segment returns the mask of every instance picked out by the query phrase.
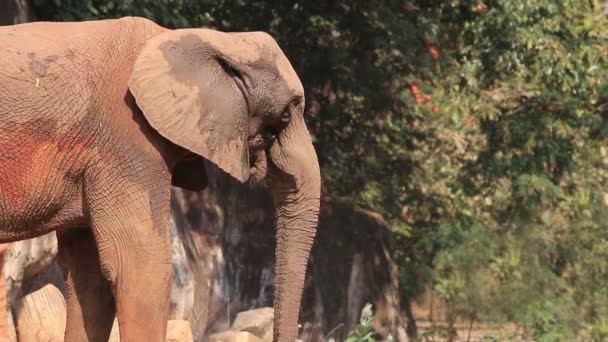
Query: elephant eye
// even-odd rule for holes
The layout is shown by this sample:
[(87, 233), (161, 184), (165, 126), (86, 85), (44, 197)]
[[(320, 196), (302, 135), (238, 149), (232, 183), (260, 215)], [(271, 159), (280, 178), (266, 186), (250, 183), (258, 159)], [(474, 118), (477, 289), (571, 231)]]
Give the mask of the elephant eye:
[(291, 121), (292, 112), (295, 108), (300, 102), (302, 98), (296, 97), (291, 99), (286, 106), (281, 114), (280, 119), (281, 122), (285, 124), (289, 123), (290, 119)]

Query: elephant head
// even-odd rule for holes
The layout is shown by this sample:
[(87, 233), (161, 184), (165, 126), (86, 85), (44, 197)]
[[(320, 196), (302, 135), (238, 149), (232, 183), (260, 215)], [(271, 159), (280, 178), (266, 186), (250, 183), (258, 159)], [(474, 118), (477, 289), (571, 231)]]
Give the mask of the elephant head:
[(259, 32), (241, 33), (226, 33), (204, 29), (188, 29), (163, 32), (148, 41), (135, 62), (129, 84), (129, 89), (150, 125), (170, 142), (212, 162), (235, 178), (243, 182), (252, 180), (265, 183), (272, 191), (276, 207), (277, 225), (276, 231), (275, 320), (274, 340), (295, 341), (303, 285), (309, 254), (315, 235), (318, 217), (320, 193), (320, 177), (318, 161), (310, 135), (303, 120), (304, 96), (303, 87), (291, 65), (273, 38), (267, 34)]

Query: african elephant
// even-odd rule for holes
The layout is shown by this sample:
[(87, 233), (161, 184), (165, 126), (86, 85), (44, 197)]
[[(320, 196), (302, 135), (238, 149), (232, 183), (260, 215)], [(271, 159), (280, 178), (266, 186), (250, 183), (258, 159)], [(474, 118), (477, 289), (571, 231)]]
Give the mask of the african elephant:
[(206, 187), (205, 159), (240, 181), (264, 183), (273, 194), (276, 211), (275, 341), (293, 341), (296, 337), (302, 289), (309, 254), (317, 226), (320, 192), (320, 171), (315, 151), (303, 117), (304, 90), (295, 72), (273, 37), (261, 32), (226, 33), (207, 29), (168, 30), (144, 18), (129, 17), (120, 19), (72, 23), (35, 23), (0, 27), (0, 235), (0, 242), (14, 241), (57, 231), (60, 258), (68, 291), (66, 341), (107, 340), (116, 312), (123, 341), (163, 341), (168, 318), (171, 269), (169, 234), (169, 205), (171, 185), (197, 191)]

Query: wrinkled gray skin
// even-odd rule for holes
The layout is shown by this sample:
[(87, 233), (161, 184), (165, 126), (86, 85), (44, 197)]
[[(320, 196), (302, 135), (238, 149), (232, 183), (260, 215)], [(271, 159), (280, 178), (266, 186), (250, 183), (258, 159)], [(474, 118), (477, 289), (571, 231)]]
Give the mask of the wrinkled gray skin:
[(107, 341), (115, 312), (119, 321), (122, 341), (163, 341), (168, 317), (171, 270), (171, 255), (168, 229), (170, 185), (198, 191), (206, 186), (203, 157), (241, 181), (264, 182), (272, 191), (276, 205), (277, 229), (274, 341), (292, 341), (296, 338), (299, 308), (307, 261), (316, 230), (320, 195), (320, 174), (316, 155), (303, 118), (304, 95), (301, 83), (276, 42), (265, 33), (225, 33), (201, 29), (170, 31), (142, 18), (75, 23), (37, 23), (0, 27), (0, 202), (0, 242), (14, 241), (57, 231), (60, 261), (66, 276), (68, 310), (66, 341)]

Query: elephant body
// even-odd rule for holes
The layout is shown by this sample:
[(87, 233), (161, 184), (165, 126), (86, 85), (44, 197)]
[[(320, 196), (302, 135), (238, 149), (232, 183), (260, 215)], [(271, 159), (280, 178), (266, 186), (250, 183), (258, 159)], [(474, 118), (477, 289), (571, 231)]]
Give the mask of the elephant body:
[[(135, 160), (149, 154), (147, 163), (163, 159), (147, 140), (144, 131), (150, 131), (140, 113), (132, 113), (133, 99), (128, 96), (127, 82), (134, 60), (142, 45), (151, 35), (158, 34), (161, 28), (150, 22), (130, 20), (114, 24), (99, 22), (56, 24), (52, 23), (38, 23), (1, 27), (0, 44), (4, 47), (0, 52), (2, 86), (0, 108), (0, 211), (0, 240), (5, 242), (38, 236), (59, 228), (63, 229), (87, 225), (87, 217), (83, 195), (87, 176), (101, 171), (96, 169), (105, 168), (109, 170), (131, 163), (145, 163)], [(115, 185), (129, 186), (124, 174), (114, 179)], [(150, 182), (162, 181), (154, 174)], [(132, 174), (136, 179), (144, 175)], [(117, 37), (109, 42), (108, 37)]]
[(122, 340), (163, 341), (167, 322), (171, 271), (171, 255), (169, 239), (169, 205), (171, 184), (196, 191), (206, 186), (203, 158), (209, 160), (240, 181), (265, 182), (273, 192), (277, 209), (277, 279), (275, 285), (275, 340), (287, 341), (295, 339), (304, 272), (317, 223), (320, 181), (316, 155), (302, 117), (304, 103), (302, 87), (290, 64), (270, 36), (260, 33), (225, 33), (201, 29), (170, 31), (144, 18), (128, 18), (78, 23), (37, 23), (0, 27), (0, 221), (0, 242), (14, 241), (57, 231), (60, 263), (66, 276), (68, 314), (65, 341), (107, 340), (116, 311)]

